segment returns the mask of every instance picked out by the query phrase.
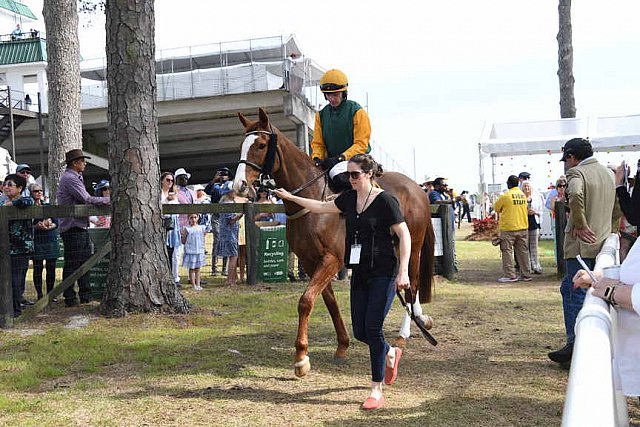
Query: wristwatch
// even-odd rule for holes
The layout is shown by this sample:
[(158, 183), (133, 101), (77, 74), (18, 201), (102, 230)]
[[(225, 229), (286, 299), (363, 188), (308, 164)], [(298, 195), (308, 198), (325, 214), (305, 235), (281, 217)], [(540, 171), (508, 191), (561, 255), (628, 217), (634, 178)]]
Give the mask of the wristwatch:
[(615, 293), (616, 289), (618, 286), (618, 284), (614, 284), (605, 288), (604, 295), (604, 300), (606, 301), (614, 307), (618, 305), (615, 300)]

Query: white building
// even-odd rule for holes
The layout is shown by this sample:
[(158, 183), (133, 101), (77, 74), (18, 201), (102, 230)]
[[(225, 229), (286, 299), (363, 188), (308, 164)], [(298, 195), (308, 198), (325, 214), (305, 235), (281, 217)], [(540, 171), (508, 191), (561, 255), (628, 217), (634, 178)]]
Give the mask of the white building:
[[(12, 107), (36, 111), (39, 92), (42, 98), (43, 112), (46, 112), (46, 44), (42, 36), (42, 24), (28, 6), (13, 0), (0, 0), (0, 89), (11, 89)], [(24, 100), (28, 94), (31, 101), (31, 106)], [(8, 107), (5, 102), (3, 107)]]

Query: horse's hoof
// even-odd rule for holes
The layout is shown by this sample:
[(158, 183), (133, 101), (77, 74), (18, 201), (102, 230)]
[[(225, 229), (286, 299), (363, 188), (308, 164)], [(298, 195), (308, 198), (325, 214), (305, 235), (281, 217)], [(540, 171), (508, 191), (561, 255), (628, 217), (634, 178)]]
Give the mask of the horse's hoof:
[(342, 357), (334, 356), (332, 362), (336, 365), (345, 365), (349, 362), (348, 361), (347, 357)]
[(300, 361), (296, 362), (294, 366), (295, 370), (294, 371), (296, 376), (300, 378), (301, 377), (303, 377), (307, 375), (311, 368), (310, 361), (308, 355), (307, 355)]
[(394, 347), (404, 348), (406, 345), (406, 338), (402, 337), (403, 336), (399, 336), (395, 339), (394, 343)]
[(424, 315), (417, 316), (416, 320), (419, 323), (426, 329), (429, 330), (433, 328), (434, 322), (433, 318), (431, 316), (422, 314)]

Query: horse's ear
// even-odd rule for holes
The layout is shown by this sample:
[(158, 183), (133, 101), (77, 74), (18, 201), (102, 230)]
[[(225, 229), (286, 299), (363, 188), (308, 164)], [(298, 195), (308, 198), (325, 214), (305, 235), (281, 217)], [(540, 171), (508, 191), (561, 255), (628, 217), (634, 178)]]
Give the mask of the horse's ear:
[(248, 120), (241, 112), (239, 112), (237, 113), (240, 121), (245, 128), (245, 129), (247, 128)]
[(267, 114), (264, 109), (260, 108), (259, 109), (259, 122), (263, 129), (268, 129), (269, 127), (269, 119)]

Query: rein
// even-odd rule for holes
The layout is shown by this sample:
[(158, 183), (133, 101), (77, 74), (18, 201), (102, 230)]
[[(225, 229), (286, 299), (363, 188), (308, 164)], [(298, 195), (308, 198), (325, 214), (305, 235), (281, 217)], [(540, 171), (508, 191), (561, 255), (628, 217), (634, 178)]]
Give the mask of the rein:
[(312, 184), (319, 179), (323, 177), (326, 177), (327, 173), (327, 171), (325, 171), (320, 174), (316, 176), (309, 181), (307, 182), (295, 189), (290, 192), (293, 195), (295, 195), (301, 191), (307, 188)]

